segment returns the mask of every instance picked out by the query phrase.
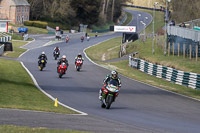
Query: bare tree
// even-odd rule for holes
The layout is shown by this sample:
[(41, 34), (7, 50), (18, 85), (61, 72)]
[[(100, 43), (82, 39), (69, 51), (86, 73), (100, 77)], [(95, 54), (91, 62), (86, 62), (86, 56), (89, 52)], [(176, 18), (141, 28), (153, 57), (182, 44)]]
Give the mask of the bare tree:
[(112, 3), (112, 9), (111, 16), (111, 20), (113, 23), (114, 15), (115, 4), (115, 0), (113, 0)]

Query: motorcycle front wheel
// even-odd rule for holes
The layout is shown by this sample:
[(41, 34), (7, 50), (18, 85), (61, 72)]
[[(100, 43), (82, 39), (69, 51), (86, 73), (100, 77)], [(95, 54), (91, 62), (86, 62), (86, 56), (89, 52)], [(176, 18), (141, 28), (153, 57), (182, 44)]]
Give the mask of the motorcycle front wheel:
[(61, 70), (59, 74), (59, 78), (62, 78), (63, 74), (63, 70)]
[(113, 96), (109, 95), (108, 95), (106, 99), (106, 109), (110, 109), (110, 107), (113, 101)]
[(44, 67), (45, 66), (41, 63), (39, 66), (40, 71), (42, 71)]

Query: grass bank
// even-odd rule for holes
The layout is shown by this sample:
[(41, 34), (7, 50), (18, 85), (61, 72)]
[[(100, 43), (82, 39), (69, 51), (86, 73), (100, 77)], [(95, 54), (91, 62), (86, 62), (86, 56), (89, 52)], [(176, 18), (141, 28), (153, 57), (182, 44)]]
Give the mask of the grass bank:
[(127, 17), (126, 21), (121, 25), (124, 26), (125, 26), (131, 22), (132, 18), (132, 14), (128, 12), (125, 12), (127, 16)]
[(112, 39), (99, 44), (88, 49), (86, 49), (86, 54), (87, 52), (88, 57), (95, 61), (103, 61), (115, 58), (118, 58), (119, 51), (121, 43), (120, 44), (121, 37), (117, 37), (119, 38)]
[(17, 29), (20, 27), (27, 27), (28, 29), (28, 34), (47, 34), (48, 32), (48, 30), (46, 29), (36, 27), (28, 26), (19, 25), (9, 24), (9, 25), (14, 27), (14, 31), (17, 32), (19, 31)]
[(32, 80), (28, 74), (24, 69), (19, 62), (11, 60), (0, 59), (0, 76), (0, 103), (0, 107), (3, 108), (8, 108), (23, 109), (30, 110), (45, 111), (49, 112), (68, 113), (75, 113), (75, 112), (65, 108), (61, 106), (55, 107), (54, 106), (54, 102), (36, 88)]
[[(40, 91), (37, 89), (29, 75), (19, 62), (11, 60), (0, 59), (0, 76), (0, 104), (0, 108), (12, 108), (19, 109), (32, 110), (43, 111), (52, 112), (63, 113), (74, 114), (77, 113), (73, 111), (63, 107), (62, 106), (54, 107), (54, 102), (45, 95)], [(5, 53), (5, 56), (11, 57), (15, 57), (16, 58), (26, 50), (19, 47), (24, 45), (28, 42), (18, 41), (13, 41), (13, 50), (15, 51)]]
[(3, 125), (1, 126), (0, 127), (0, 132), (5, 133), (87, 133), (89, 132), (85, 132), (70, 130), (61, 130), (55, 129), (39, 128), (33, 128), (23, 127), (15, 126), (7, 125)]

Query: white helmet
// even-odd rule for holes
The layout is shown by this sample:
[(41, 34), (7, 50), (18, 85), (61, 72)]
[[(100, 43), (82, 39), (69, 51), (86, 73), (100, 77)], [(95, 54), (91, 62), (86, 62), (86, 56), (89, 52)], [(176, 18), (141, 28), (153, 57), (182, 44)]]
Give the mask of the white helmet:
[(66, 55), (64, 55), (61, 57), (66, 59)]
[(116, 74), (114, 75), (117, 75), (117, 71), (113, 70), (111, 72), (112, 75)]
[(44, 50), (42, 53), (43, 54), (45, 54)]

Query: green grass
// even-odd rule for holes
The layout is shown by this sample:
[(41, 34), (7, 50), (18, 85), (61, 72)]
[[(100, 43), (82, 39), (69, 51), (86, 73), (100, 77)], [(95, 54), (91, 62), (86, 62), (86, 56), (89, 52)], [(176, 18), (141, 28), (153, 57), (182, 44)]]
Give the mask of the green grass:
[(23, 40), (23, 37), (20, 35), (18, 35), (14, 33), (15, 34), (7, 33), (8, 35), (12, 36), (12, 39), (15, 40)]
[(85, 132), (70, 130), (63, 130), (55, 129), (39, 128), (35, 128), (23, 127), (17, 126), (7, 125), (3, 125), (1, 126), (0, 127), (0, 132), (3, 133), (87, 133), (89, 132)]
[(4, 56), (11, 57), (15, 57), (15, 58), (19, 57), (22, 53), (26, 51), (26, 49), (20, 48), (19, 47), (24, 45), (28, 43), (27, 42), (21, 41), (12, 41), (13, 49), (13, 51), (8, 51), (4, 53)]
[(0, 107), (3, 108), (14, 108), (19, 109), (34, 110), (51, 112), (66, 113), (75, 113), (75, 112), (65, 108), (61, 106), (55, 107), (54, 106), (54, 101), (51, 100), (36, 88), (32, 80), (28, 74), (19, 62), (10, 60), (0, 59), (0, 76), (0, 103)]
[(132, 14), (128, 12), (125, 12), (127, 16), (127, 17), (126, 21), (121, 25), (124, 26), (125, 26), (131, 22), (132, 18)]
[[(90, 58), (95, 61), (102, 61), (111, 59), (116, 58), (118, 58), (118, 55), (121, 43), (121, 37), (117, 37), (119, 38), (109, 40), (105, 42), (99, 44), (99, 45), (94, 46), (90, 47), (92, 48), (86, 49), (87, 54), (89, 57)], [(105, 55), (105, 59), (104, 57)]]
[(109, 29), (111, 25), (115, 25), (114, 24), (113, 22), (108, 22), (103, 24), (93, 25), (92, 24), (91, 29), (96, 30), (102, 30)]
[(23, 26), (28, 28), (28, 34), (48, 34), (48, 30), (46, 29), (34, 27), (28, 26)]
[[(18, 25), (8, 24), (15, 27), (17, 27), (17, 29), (20, 27), (27, 27), (28, 29), (28, 34), (47, 34), (48, 32), (48, 30), (47, 29), (37, 28), (39, 27), (26, 26)], [(19, 31), (14, 31), (17, 32)], [(18, 39), (17, 38), (17, 40), (18, 40)]]

